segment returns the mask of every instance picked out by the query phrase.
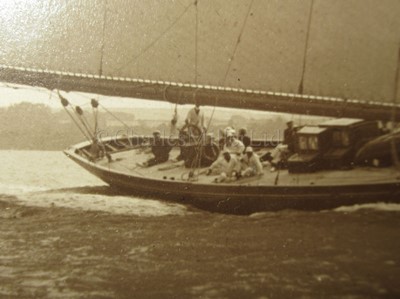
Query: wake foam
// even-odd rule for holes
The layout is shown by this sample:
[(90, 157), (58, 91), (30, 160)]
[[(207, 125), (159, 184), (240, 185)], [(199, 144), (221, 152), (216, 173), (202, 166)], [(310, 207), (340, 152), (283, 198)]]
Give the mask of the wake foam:
[(30, 185), (16, 184), (8, 184), (0, 183), (0, 192), (1, 194), (10, 195), (18, 195), (22, 193), (36, 192), (45, 191), (49, 190), (49, 188), (34, 186)]
[(100, 194), (85, 194), (69, 193), (50, 191), (52, 192), (21, 194), (12, 202), (27, 206), (46, 207), (60, 207), (69, 208), (87, 211), (98, 211), (123, 215), (134, 215), (144, 217), (154, 217), (172, 215), (185, 215), (189, 213), (186, 207), (182, 205), (163, 202), (157, 200), (136, 198), (135, 197), (121, 196), (112, 196)]
[(380, 211), (399, 212), (400, 210), (400, 204), (379, 202), (380, 203), (359, 204), (354, 205), (350, 206), (342, 206), (335, 209), (332, 211), (339, 212), (356, 212), (358, 211), (367, 209)]

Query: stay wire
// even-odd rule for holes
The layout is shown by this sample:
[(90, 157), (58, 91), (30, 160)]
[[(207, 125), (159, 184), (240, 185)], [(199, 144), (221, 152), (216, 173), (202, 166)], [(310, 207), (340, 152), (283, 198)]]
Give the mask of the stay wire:
[(241, 30), (239, 34), (235, 45), (234, 50), (229, 60), (228, 68), (227, 69), (224, 77), (223, 84), (224, 85), (226, 81), (227, 77), (229, 73), (236, 54), (236, 52), (241, 41), (242, 36), (247, 23), (248, 18), (250, 14), (251, 10), (254, 0), (251, 0), (246, 14), (245, 17)]
[(84, 130), (83, 130), (79, 124), (75, 119), (71, 113), (67, 108), (67, 107), (64, 106), (64, 109), (67, 113), (78, 128), (84, 136), (90, 143), (91, 141), (91, 140), (87, 135)]
[(109, 110), (103, 106), (103, 105), (99, 103), (99, 106), (112, 116), (114, 118), (118, 121), (124, 126), (128, 129), (131, 129), (131, 127), (129, 126), (119, 118), (115, 115)]
[(144, 50), (134, 57), (126, 62), (121, 66), (115, 69), (116, 71), (120, 71), (125, 68), (127, 67), (136, 61), (155, 45), (162, 38), (174, 27), (187, 12), (193, 4), (194, 3), (192, 3), (185, 7), (185, 8), (181, 14), (168, 26), (167, 26), (165, 30), (160, 33), (157, 37), (144, 48)]
[(86, 126), (90, 132), (91, 132), (93, 136), (95, 136), (95, 132), (96, 133), (94, 129), (93, 127), (92, 129), (92, 127), (84, 114), (82, 115), (81, 116), (81, 117), (83, 121), (86, 125)]
[[(87, 132), (84, 131), (81, 126), (70, 111), (69, 111), (68, 107), (63, 105), (64, 110), (66, 111), (69, 116), (78, 128), (88, 141), (91, 142), (91, 138), (89, 136), (88, 138)], [(60, 99), (65, 99), (67, 102), (69, 107), (76, 113), (76, 111), (73, 107), (71, 103), (58, 92), (58, 95)]]
[[(239, 45), (247, 23), (254, 1), (255, 0), (251, 0), (248, 7), (247, 13), (246, 13), (242, 27), (236, 42), (234, 50), (231, 57), (229, 61), (228, 67), (226, 71), (222, 85), (225, 85), (226, 81), (236, 54)], [(205, 135), (208, 131), (215, 113), (216, 107), (218, 103), (218, 97), (216, 97), (215, 100), (214, 107), (211, 114), (208, 124), (206, 128)]]
[(92, 139), (93, 141), (94, 137), (91, 131), (87, 125), (86, 124), (82, 115), (80, 115), (76, 110), (76, 106), (75, 109), (73, 109), (77, 117), (82, 124), (83, 126), (86, 130), (88, 134)]

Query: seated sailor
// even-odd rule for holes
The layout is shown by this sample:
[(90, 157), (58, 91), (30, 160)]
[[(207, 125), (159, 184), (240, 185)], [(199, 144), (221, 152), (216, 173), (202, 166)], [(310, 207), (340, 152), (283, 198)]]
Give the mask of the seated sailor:
[(234, 128), (229, 126), (224, 129), (225, 130), (220, 130), (219, 134), (220, 138), (218, 142), (218, 143), (220, 150), (223, 150), (224, 147), (226, 142), (227, 136), (230, 135), (235, 136), (236, 133)]
[(267, 153), (261, 157), (261, 161), (268, 161), (271, 165), (271, 170), (272, 172), (276, 170), (276, 168), (283, 168), (287, 167), (287, 161), (290, 156), (295, 153), (296, 132), (296, 128), (293, 127), (293, 121), (287, 122), (287, 127), (284, 132), (284, 136), (283, 143), (276, 146), (271, 152)]
[(243, 143), (235, 137), (234, 132), (231, 131), (227, 133), (227, 134), (225, 142), (223, 149), (233, 154), (235, 154), (238, 156), (240, 156), (244, 151), (245, 147)]
[(162, 163), (166, 162), (169, 158), (169, 154), (172, 148), (172, 146), (170, 145), (161, 138), (161, 132), (157, 129), (153, 134), (154, 139), (151, 145), (151, 151), (154, 156), (154, 157), (145, 162), (141, 165), (140, 166), (148, 167)]
[(236, 180), (240, 175), (241, 165), (237, 158), (235, 154), (231, 155), (228, 151), (224, 150), (222, 156), (223, 157), (218, 158), (209, 168), (206, 173), (208, 176), (212, 173), (220, 175), (215, 180), (215, 182), (220, 182), (232, 180)]
[(260, 161), (260, 160), (259, 156), (255, 153), (254, 152), (252, 147), (248, 146), (245, 151), (245, 155), (243, 156), (241, 160), (242, 164), (241, 166), (242, 166), (241, 176), (245, 177), (249, 177), (263, 174), (263, 167)]
[(271, 166), (270, 172), (274, 172), (278, 167), (280, 169), (285, 168), (288, 155), (288, 149), (287, 145), (283, 144), (278, 144), (274, 149), (260, 157), (260, 158), (262, 162), (266, 162), (267, 160)]

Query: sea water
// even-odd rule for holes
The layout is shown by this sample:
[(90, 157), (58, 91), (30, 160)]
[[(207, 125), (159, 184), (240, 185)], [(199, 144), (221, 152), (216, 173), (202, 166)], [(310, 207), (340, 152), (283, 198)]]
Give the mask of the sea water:
[(95, 210), (118, 214), (133, 214), (145, 216), (181, 215), (187, 213), (187, 208), (181, 205), (168, 203), (158, 200), (147, 199), (111, 194), (107, 191), (107, 185), (68, 159), (62, 152), (48, 151), (0, 151), (2, 162), (0, 174), (0, 198), (9, 195), (15, 196), (18, 203), (26, 205), (46, 207), (55, 206), (86, 210)]
[(400, 205), (380, 203), (351, 206), (316, 212), (291, 210), (276, 212), (261, 212), (246, 216), (225, 215), (204, 211), (158, 199), (147, 199), (119, 194), (77, 165), (60, 152), (28, 151), (0, 151), (0, 298), (323, 298), (400, 298), (400, 287), (398, 280), (400, 272)]

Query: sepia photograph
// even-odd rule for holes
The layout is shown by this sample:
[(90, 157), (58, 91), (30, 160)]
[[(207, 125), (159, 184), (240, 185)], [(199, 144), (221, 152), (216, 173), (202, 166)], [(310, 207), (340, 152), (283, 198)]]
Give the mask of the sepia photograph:
[(280, 298), (400, 298), (400, 0), (4, 0), (0, 0), (0, 298), (150, 298), (257, 299)]

